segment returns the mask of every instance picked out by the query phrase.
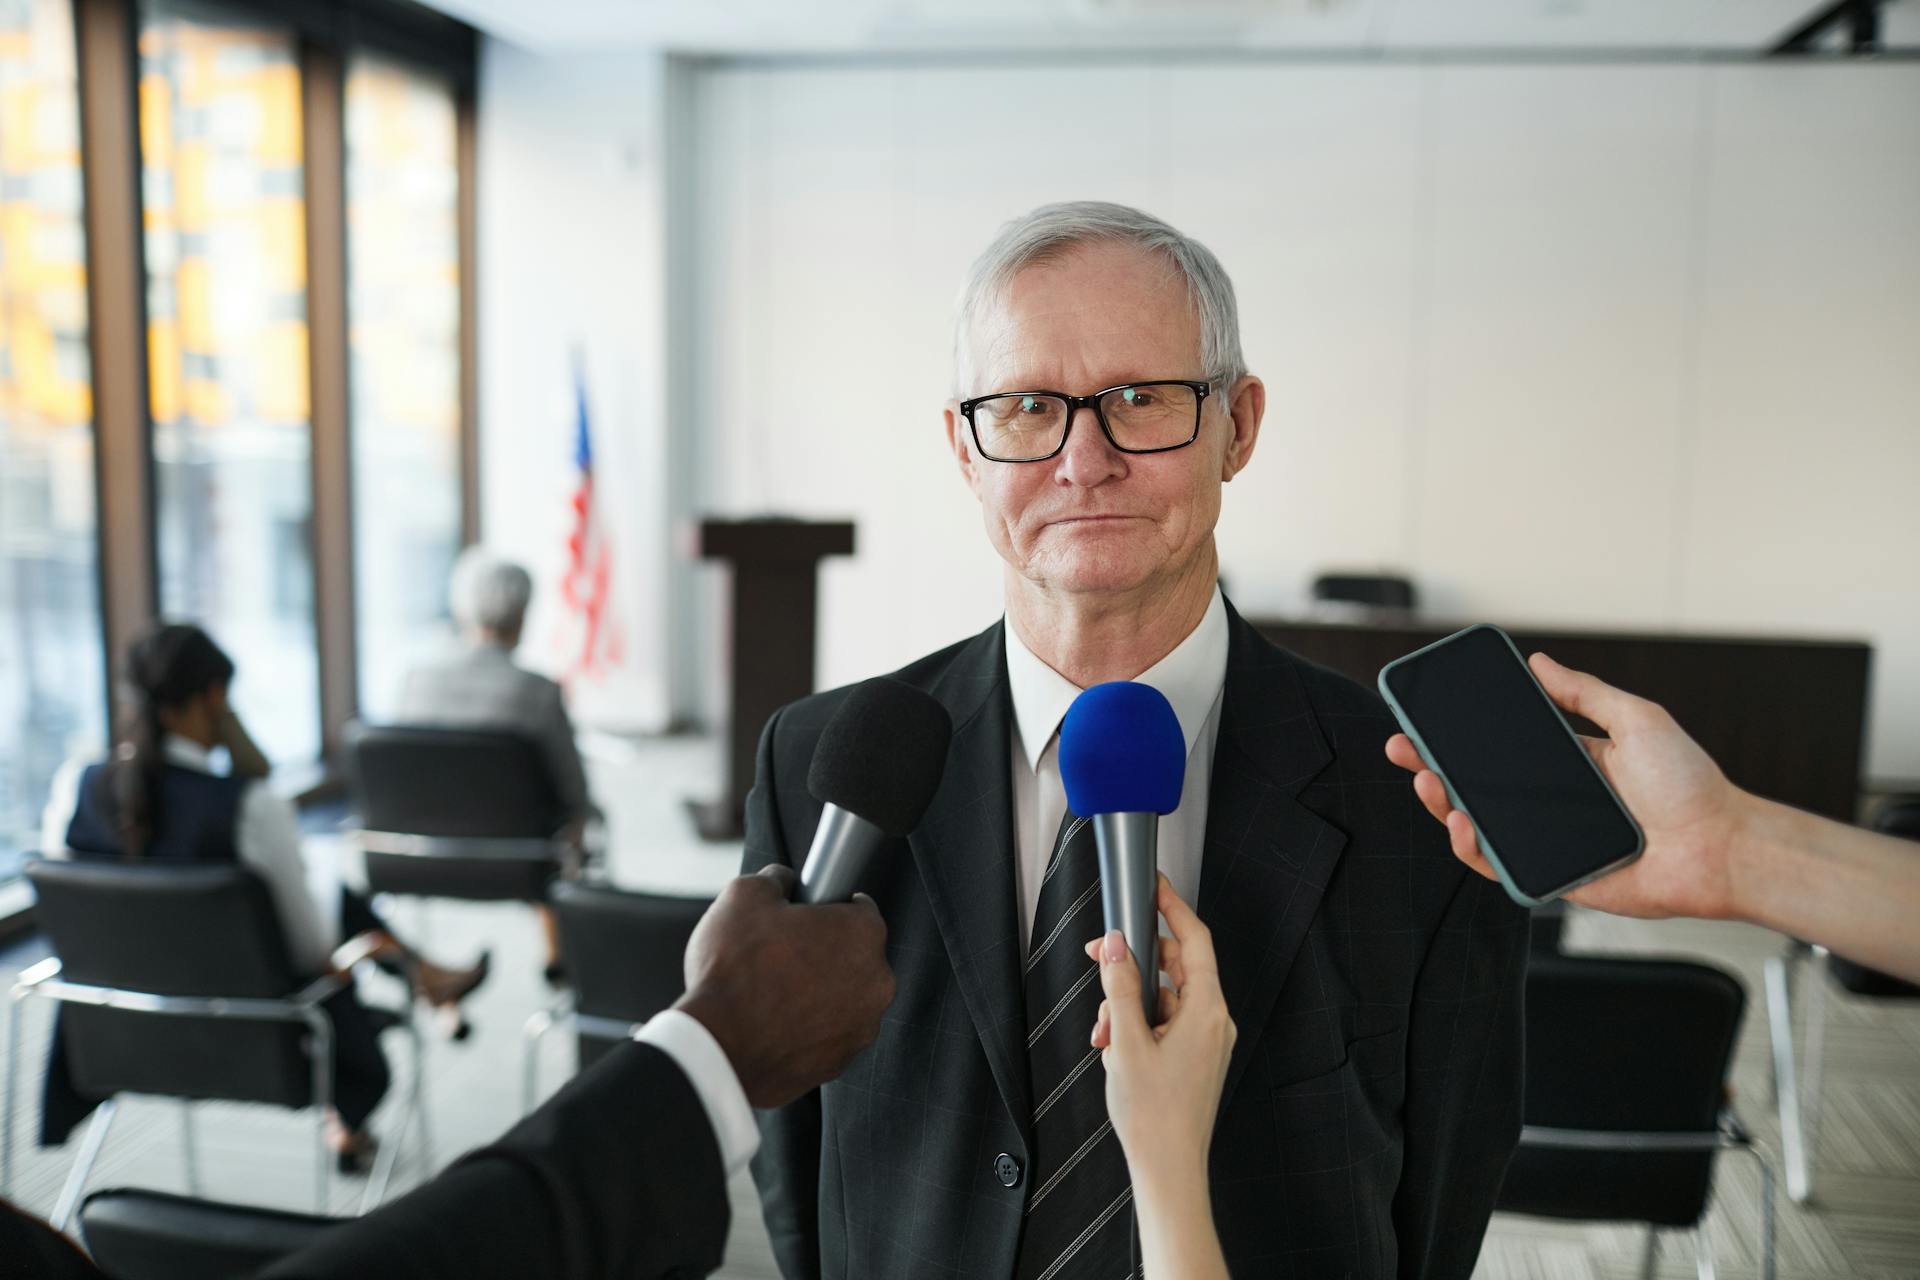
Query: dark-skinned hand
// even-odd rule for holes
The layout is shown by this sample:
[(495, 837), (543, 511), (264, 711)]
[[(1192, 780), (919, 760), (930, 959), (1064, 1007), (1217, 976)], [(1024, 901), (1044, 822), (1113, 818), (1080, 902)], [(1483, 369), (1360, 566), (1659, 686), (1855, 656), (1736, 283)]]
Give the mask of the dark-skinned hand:
[(673, 1006), (700, 1021), (724, 1051), (750, 1103), (759, 1109), (781, 1106), (836, 1076), (875, 1038), (896, 989), (885, 955), (886, 927), (874, 902), (861, 894), (850, 903), (814, 906), (790, 901), (799, 879), (789, 867), (775, 866), (732, 880), (696, 926), (685, 955), (686, 994)]

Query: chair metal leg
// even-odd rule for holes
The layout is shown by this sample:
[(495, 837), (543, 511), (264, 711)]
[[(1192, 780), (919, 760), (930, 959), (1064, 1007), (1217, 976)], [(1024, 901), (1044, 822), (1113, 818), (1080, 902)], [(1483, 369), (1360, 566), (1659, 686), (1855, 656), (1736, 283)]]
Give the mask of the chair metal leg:
[(0, 1195), (10, 1199), (13, 1195), (13, 1169), (15, 1138), (15, 1107), (20, 1056), (20, 1026), (22, 995), (17, 990), (9, 993), (7, 1017), (4, 1099), (0, 1103), (4, 1108), (4, 1116), (0, 1118)]
[(1759, 1170), (1761, 1183), (1760, 1215), (1761, 1219), (1761, 1280), (1776, 1280), (1776, 1187), (1774, 1169), (1764, 1152), (1741, 1132), (1725, 1149), (1731, 1152), (1745, 1155), (1753, 1159)]
[(426, 1042), (415, 1028), (412, 1032), (414, 1067), (411, 1089), (420, 1156), (420, 1175), (423, 1182), (432, 1177), (435, 1171), (429, 1114), (426, 1105), (424, 1086), (426, 1059)]
[(1697, 1224), (1691, 1233), (1696, 1262), (1697, 1280), (1716, 1280), (1715, 1260), (1710, 1237), (1704, 1220)]
[(1829, 980), (1828, 951), (1825, 947), (1813, 946), (1802, 979), (1804, 1035), (1804, 1070), (1800, 1082), (1803, 1149), (1802, 1202), (1812, 1196), (1812, 1175), (1817, 1149), (1817, 1132), (1821, 1109), (1824, 1072), (1827, 988)]
[(1650, 1224), (1646, 1228), (1641, 1271), (1642, 1280), (1654, 1280), (1656, 1272), (1659, 1248), (1658, 1230)]
[(544, 1037), (554, 1026), (554, 1014), (548, 1010), (538, 1010), (528, 1018), (523, 1028), (522, 1097), (522, 1116), (529, 1115), (534, 1108), (537, 1092), (538, 1056)]
[(316, 1011), (311, 1013), (309, 1022), (311, 1066), (316, 1124), (315, 1212), (323, 1215), (328, 1212), (329, 1163), (332, 1155), (326, 1143), (326, 1126), (334, 1105), (331, 1051), (332, 1037), (331, 1024), (325, 1015)]
[(416, 1024), (410, 1019), (399, 1024), (398, 1029), (406, 1033), (411, 1045), (410, 1064), (413, 1076), (400, 1122), (396, 1125), (391, 1139), (382, 1145), (362, 1197), (358, 1213), (364, 1216), (383, 1201), (402, 1145), (406, 1141), (408, 1130), (418, 1124), (424, 1141), (424, 1119), (418, 1110), (421, 1096), (419, 1081), (423, 1066), (423, 1042)]
[(1767, 960), (1764, 971), (1773, 1062), (1773, 1073), (1789, 1195), (1795, 1202), (1804, 1202), (1807, 1195), (1807, 1170), (1799, 1091), (1794, 1060), (1790, 990), (1790, 965), (1798, 957), (1800, 945), (1796, 943), (1787, 953)]
[(192, 1101), (182, 1100), (180, 1106), (182, 1125), (182, 1148), (188, 1193), (196, 1198), (203, 1195), (198, 1154), (196, 1115)]
[(68, 1222), (79, 1203), (92, 1167), (105, 1143), (109, 1130), (117, 1112), (118, 1101), (111, 1098), (99, 1104), (89, 1124), (85, 1139), (66, 1180), (49, 1222), (55, 1230), (64, 1232)]

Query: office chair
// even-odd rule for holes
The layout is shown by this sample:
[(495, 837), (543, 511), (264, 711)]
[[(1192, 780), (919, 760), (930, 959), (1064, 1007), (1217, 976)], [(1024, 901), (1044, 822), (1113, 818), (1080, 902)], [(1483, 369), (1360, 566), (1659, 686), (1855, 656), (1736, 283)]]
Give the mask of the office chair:
[(1728, 1108), (1726, 1083), (1745, 1001), (1741, 984), (1721, 970), (1697, 963), (1633, 958), (1533, 955), (1528, 972), (1523, 1131), (1496, 1208), (1557, 1219), (1641, 1222), (1647, 1225), (1643, 1271), (1651, 1278), (1662, 1229), (1689, 1228), (1702, 1280), (1713, 1275), (1713, 1255), (1704, 1226), (1716, 1153), (1742, 1151), (1758, 1161), (1762, 1175), (1762, 1275), (1769, 1280), (1775, 1275), (1772, 1170)]
[(96, 1265), (112, 1280), (241, 1280), (306, 1247), (346, 1219), (228, 1204), (148, 1190), (117, 1188), (90, 1193), (79, 1210), (80, 1234)]
[(566, 956), (572, 985), (572, 995), (530, 1018), (523, 1031), (523, 1113), (532, 1109), (536, 1099), (539, 1046), (548, 1031), (570, 1021), (578, 1036), (579, 1068), (585, 1069), (655, 1014), (669, 1007), (684, 992), (684, 953), (692, 931), (713, 900), (622, 891), (602, 886), (555, 884), (552, 894), (562, 952)]
[[(1796, 1204), (1811, 1199), (1811, 1156), (1818, 1120), (1824, 1072), (1825, 1000), (1828, 977), (1854, 997), (1879, 1000), (1920, 1000), (1920, 986), (1830, 953), (1827, 948), (1791, 938), (1781, 954), (1767, 960), (1764, 972), (1773, 1068), (1773, 1083), (1779, 1118), (1788, 1195)], [(1920, 796), (1891, 801), (1878, 815), (1871, 827), (1879, 832), (1920, 842)], [(1802, 985), (1805, 1007), (1804, 1080), (1794, 1057), (1792, 989), (1796, 970), (1804, 963), (1808, 967)]]
[(1314, 602), (1364, 606), (1370, 609), (1411, 613), (1417, 609), (1417, 592), (1411, 580), (1402, 576), (1329, 573), (1316, 576), (1311, 587), (1311, 597)]
[(1564, 900), (1556, 900), (1530, 909), (1530, 954), (1551, 956), (1560, 954), (1564, 937), (1568, 906)]
[[(316, 1205), (325, 1209), (330, 1154), (325, 1143), (325, 1113), (332, 1101), (332, 1020), (324, 1004), (348, 979), (326, 976), (298, 988), (271, 899), (258, 875), (236, 863), (173, 864), (91, 860), (29, 862), (25, 873), (37, 892), (37, 918), (56, 954), (20, 974), (9, 999), (3, 1133), (0, 1139), (0, 1189), (11, 1192), (21, 1016), (26, 997), (41, 996), (61, 1004), (59, 1027), (75, 1086), (86, 1096), (102, 1098), (49, 1221), (64, 1230), (111, 1128), (121, 1094), (149, 1094), (183, 1100), (184, 1152), (188, 1188), (198, 1192), (199, 1172), (192, 1103), (200, 1099), (254, 1102), (315, 1111)], [(362, 1200), (363, 1211), (383, 1198), (401, 1140), (417, 1120), (424, 1163), (427, 1134), (421, 1103), (421, 1044), (417, 1031), (405, 1016), (373, 1009), (377, 1027), (404, 1030), (413, 1046), (412, 1083), (395, 1136), (379, 1153)]]
[(573, 851), (556, 837), (566, 821), (547, 764), (535, 741), (510, 731), (355, 725), (348, 733), (349, 780), (360, 829), (352, 837), (364, 852), (368, 885), (373, 892), (486, 901), (541, 902)]

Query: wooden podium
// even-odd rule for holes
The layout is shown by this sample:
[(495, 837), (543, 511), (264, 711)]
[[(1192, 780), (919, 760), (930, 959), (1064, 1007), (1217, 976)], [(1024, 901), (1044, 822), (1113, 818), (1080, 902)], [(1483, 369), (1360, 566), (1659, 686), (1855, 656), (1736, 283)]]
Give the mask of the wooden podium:
[(727, 724), (724, 736), (722, 794), (712, 801), (687, 801), (700, 835), (708, 840), (736, 840), (744, 833), (744, 802), (754, 779), (757, 738), (775, 710), (814, 691), (817, 601), (817, 562), (826, 556), (852, 554), (855, 528), (851, 522), (810, 522), (785, 517), (740, 520), (705, 520), (698, 525), (695, 552), (701, 558), (727, 562), (731, 567)]

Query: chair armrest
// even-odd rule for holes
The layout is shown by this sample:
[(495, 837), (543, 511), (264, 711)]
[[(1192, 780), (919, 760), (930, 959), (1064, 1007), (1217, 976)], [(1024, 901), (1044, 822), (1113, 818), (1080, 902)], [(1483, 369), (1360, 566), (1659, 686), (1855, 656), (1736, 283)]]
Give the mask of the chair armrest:
[(287, 1003), (295, 1005), (310, 1006), (319, 1004), (345, 987), (345, 979), (329, 973), (314, 980), (287, 998)]
[(58, 957), (50, 956), (21, 971), (16, 977), (12, 987), (13, 994), (17, 997), (24, 994), (43, 983), (58, 977), (63, 969)]

